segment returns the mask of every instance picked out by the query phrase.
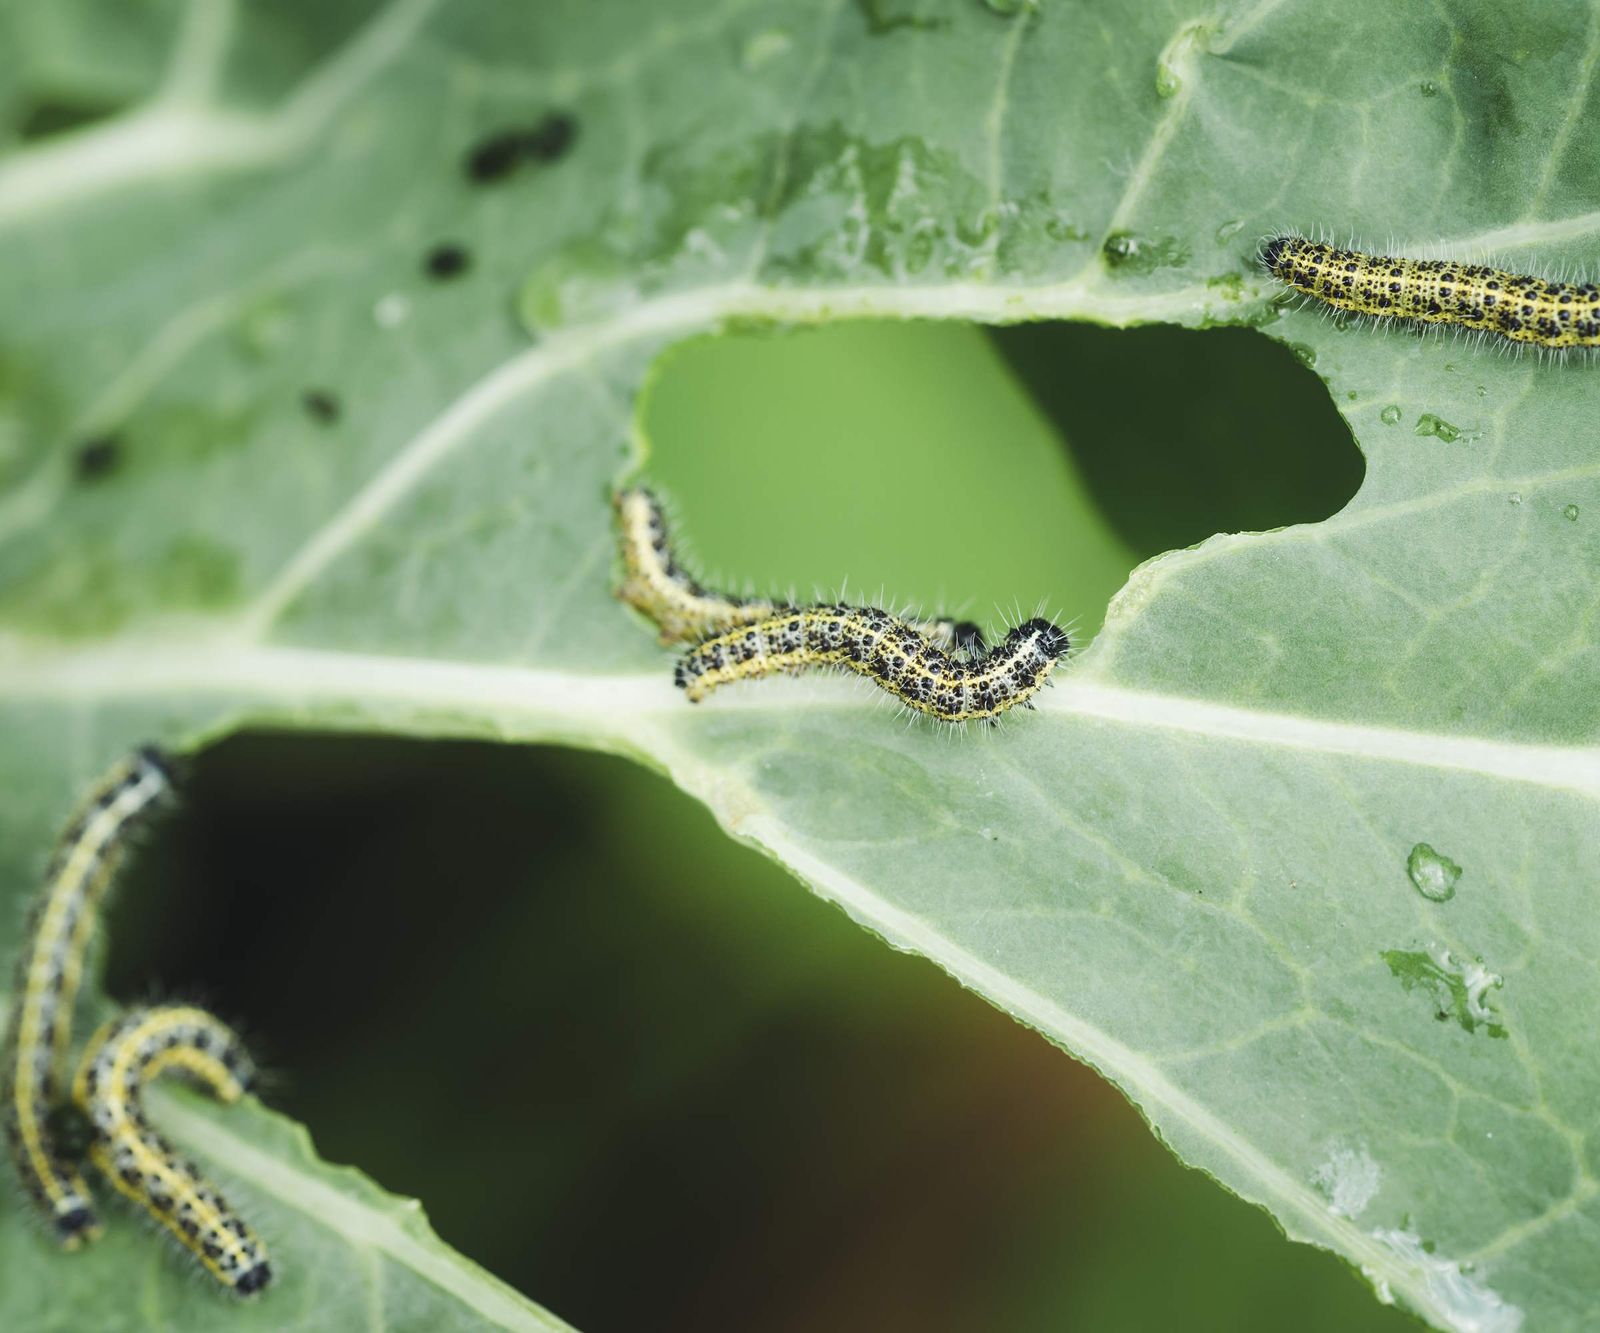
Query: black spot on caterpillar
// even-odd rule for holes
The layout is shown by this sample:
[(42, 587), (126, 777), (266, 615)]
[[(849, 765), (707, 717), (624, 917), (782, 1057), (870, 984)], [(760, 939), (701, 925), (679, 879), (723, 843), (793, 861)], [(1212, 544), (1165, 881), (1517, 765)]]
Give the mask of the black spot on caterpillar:
[(1039, 617), (1013, 628), (1002, 642), (985, 656), (965, 661), (943, 651), (907, 623), (882, 610), (836, 605), (791, 609), (708, 640), (690, 649), (678, 662), (674, 681), (695, 703), (721, 684), (811, 668), (843, 668), (868, 677), (912, 710), (949, 723), (993, 718), (1032, 698), (1070, 647), (1066, 632)]
[(131, 1011), (103, 1026), (90, 1041), (74, 1079), (72, 1099), (93, 1127), (89, 1157), (107, 1180), (175, 1238), (224, 1287), (240, 1295), (252, 1295), (270, 1283), (272, 1272), (264, 1244), (194, 1164), (181, 1157), (148, 1122), (142, 1104), (142, 1087), (167, 1073), (181, 1077), (227, 1105), (237, 1101), (254, 1080), (254, 1066), (236, 1035), (212, 1015), (196, 1007), (173, 1005)]
[(1517, 343), (1553, 349), (1600, 347), (1600, 286), (1551, 281), (1476, 264), (1372, 255), (1292, 236), (1277, 236), (1264, 243), (1260, 259), (1271, 275), (1292, 289), (1337, 309), (1381, 319), (1394, 319), (1455, 326), (1495, 334)]
[(522, 162), (554, 163), (566, 155), (576, 138), (577, 122), (570, 114), (559, 112), (549, 114), (532, 127), (501, 130), (483, 139), (469, 151), (464, 165), (467, 176), (476, 183), (484, 184), (507, 178)]
[(1, 1117), (11, 1158), (23, 1187), (48, 1218), (56, 1237), (69, 1249), (98, 1233), (98, 1223), (81, 1174), (50, 1134), (51, 1116), (57, 1107), (84, 958), (103, 899), (121, 861), (130, 834), (152, 805), (172, 791), (171, 762), (157, 750), (145, 747), (118, 764), (92, 790), (69, 825), (47, 869), (44, 886), (31, 911), (15, 973), (11, 1019), (0, 1072)]
[[(698, 641), (790, 611), (789, 606), (766, 599), (739, 597), (705, 588), (678, 562), (670, 540), (666, 518), (659, 500), (645, 488), (621, 490), (614, 498), (625, 577), (617, 596), (656, 623), (662, 645)], [(985, 646), (981, 629), (972, 622), (940, 618), (916, 622), (914, 628), (937, 646), (951, 651), (981, 652)]]

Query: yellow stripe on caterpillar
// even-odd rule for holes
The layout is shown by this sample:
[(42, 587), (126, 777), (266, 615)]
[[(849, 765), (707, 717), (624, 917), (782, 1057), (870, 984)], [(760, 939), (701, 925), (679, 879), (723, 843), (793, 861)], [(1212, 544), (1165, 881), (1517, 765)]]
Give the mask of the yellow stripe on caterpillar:
[(1011, 630), (1002, 643), (980, 658), (964, 659), (942, 651), (906, 622), (875, 608), (827, 605), (795, 609), (703, 642), (686, 652), (677, 665), (674, 682), (696, 703), (720, 685), (784, 672), (818, 668), (842, 668), (869, 677), (911, 709), (950, 723), (992, 718), (1030, 699), (1044, 684), (1070, 646), (1067, 633), (1047, 620), (1035, 618)]
[(1555, 349), (1600, 347), (1600, 286), (1551, 281), (1476, 264), (1372, 255), (1291, 236), (1278, 236), (1264, 243), (1260, 259), (1270, 274), (1292, 289), (1337, 309), (1381, 319), (1397, 319), (1480, 330), (1520, 343)]
[(114, 877), (131, 832), (148, 809), (172, 790), (169, 761), (157, 751), (146, 747), (120, 762), (96, 784), (63, 835), (30, 915), (16, 969), (12, 1013), (0, 1071), (0, 1114), (11, 1159), (24, 1188), (48, 1218), (55, 1236), (67, 1249), (75, 1248), (98, 1234), (98, 1223), (85, 1184), (73, 1161), (54, 1140), (49, 1120), (61, 1102), (74, 1008), (82, 976), (84, 956), (106, 891)]
[[(619, 491), (614, 498), (625, 578), (616, 595), (656, 624), (662, 645), (701, 641), (790, 611), (789, 605), (762, 598), (742, 598), (706, 588), (679, 563), (672, 546), (665, 514), (659, 500), (646, 488), (636, 487)], [(942, 649), (982, 652), (984, 645), (981, 629), (971, 622), (938, 618), (914, 623), (916, 630)]]
[(272, 1271), (264, 1244), (193, 1164), (180, 1156), (148, 1123), (142, 1105), (142, 1088), (165, 1073), (179, 1076), (227, 1105), (237, 1101), (254, 1079), (254, 1066), (235, 1033), (207, 1012), (192, 1006), (171, 1005), (131, 1011), (102, 1027), (90, 1042), (73, 1081), (73, 1099), (93, 1127), (89, 1157), (106, 1178), (194, 1255), (206, 1272), (233, 1293), (251, 1296), (271, 1281)]

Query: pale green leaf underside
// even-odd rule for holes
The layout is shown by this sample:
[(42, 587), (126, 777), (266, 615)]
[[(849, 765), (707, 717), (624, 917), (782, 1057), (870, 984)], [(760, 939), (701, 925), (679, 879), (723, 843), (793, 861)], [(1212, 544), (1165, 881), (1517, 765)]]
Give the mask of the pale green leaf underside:
[[(129, 109), (76, 135), (11, 145), (0, 159), (0, 586), (4, 893), (19, 898), (75, 787), (138, 739), (197, 743), (251, 721), (568, 741), (641, 755), (889, 941), (919, 951), (1115, 1079), (1176, 1150), (1442, 1327), (1590, 1327), (1596, 1313), (1597, 926), (1589, 874), (1600, 855), (1595, 562), (1600, 553), (1594, 367), (1275, 312), (1250, 260), (1258, 236), (1287, 225), (1570, 268), (1600, 233), (1593, 90), (1600, 22), (1571, 4), (1473, 4), (1082, 4), (1044, 0), (1037, 20), (1007, 20), (976, 0), (459, 3), (61, 3), (0, 9), (0, 106), (96, 86)], [(1214, 541), (1141, 568), (1043, 713), (955, 745), (902, 726), (852, 682), (779, 683), (686, 709), (651, 638), (612, 601), (607, 489), (631, 459), (635, 393), (663, 345), (731, 319), (811, 320), (856, 315), (1262, 323), (1313, 359), (1369, 460), (1362, 492), (1327, 523)], [(345, 1220), (393, 1218), (360, 1181), (327, 1177), (268, 1117), (204, 1115), (182, 1102), (172, 1128), (239, 1167), (293, 1247), (294, 1179), (347, 1198)], [(458, 162), (478, 134), (566, 107), (582, 127), (569, 160), (489, 193), (466, 186)], [(127, 467), (101, 486), (73, 481), (74, 443), (113, 428), (126, 438)], [(1449, 902), (1416, 893), (1405, 866), (1420, 842), (1465, 868)], [(335, 375), (346, 412), (335, 446), (304, 418), (297, 395)], [(452, 1320), (524, 1327), (472, 1299), (507, 1299), (464, 1265)], [(443, 237), (472, 249), (470, 275), (430, 285), (418, 257)], [(302, 1279), (357, 1288), (371, 1252), (355, 1241)], [(414, 1263), (385, 1250), (384, 1273), (459, 1263), (412, 1232)], [(8, 1208), (0, 1251), (31, 1264), (37, 1243)], [(138, 56), (110, 71), (101, 47), (111, 12)], [(147, 1290), (211, 1311), (162, 1268)], [(1109, 265), (1101, 247), (1123, 232), (1135, 257)], [(291, 1275), (275, 1300), (316, 1304)], [(1418, 434), (1426, 413), (1460, 434)]]

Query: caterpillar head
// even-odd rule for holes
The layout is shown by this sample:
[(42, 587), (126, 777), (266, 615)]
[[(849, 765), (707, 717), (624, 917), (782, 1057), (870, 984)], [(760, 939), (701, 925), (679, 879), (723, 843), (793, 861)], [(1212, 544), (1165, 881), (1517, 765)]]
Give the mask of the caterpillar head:
[(1018, 638), (1033, 637), (1040, 652), (1052, 659), (1058, 659), (1066, 655), (1070, 647), (1070, 639), (1066, 632), (1048, 620), (1041, 618), (1034, 618), (1019, 626), (1014, 633)]

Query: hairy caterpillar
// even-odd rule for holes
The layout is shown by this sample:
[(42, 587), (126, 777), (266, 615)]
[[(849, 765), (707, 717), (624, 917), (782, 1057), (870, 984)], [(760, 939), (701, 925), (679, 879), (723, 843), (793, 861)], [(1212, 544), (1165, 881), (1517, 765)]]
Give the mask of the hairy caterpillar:
[(101, 902), (121, 860), (131, 830), (150, 806), (172, 790), (168, 759), (152, 748), (143, 748), (119, 763), (96, 785), (65, 832), (48, 868), (44, 887), (32, 910), (16, 969), (11, 1021), (0, 1076), (5, 1134), (10, 1154), (23, 1186), (47, 1216), (55, 1235), (66, 1248), (75, 1248), (98, 1233), (98, 1223), (82, 1177), (51, 1131), (50, 1117), (57, 1108), (85, 952), (93, 932)]
[(73, 1099), (93, 1127), (89, 1157), (111, 1183), (179, 1241), (219, 1283), (240, 1296), (263, 1290), (273, 1276), (265, 1246), (193, 1164), (179, 1156), (147, 1122), (140, 1097), (143, 1086), (168, 1072), (183, 1078), (227, 1105), (236, 1102), (254, 1079), (254, 1066), (234, 1032), (201, 1008), (173, 1005), (131, 1011), (103, 1026), (90, 1041), (73, 1081)]
[[(698, 641), (789, 612), (790, 606), (765, 599), (747, 599), (705, 588), (681, 566), (674, 554), (662, 505), (650, 491), (635, 487), (618, 492), (614, 500), (619, 523), (621, 552), (626, 577), (617, 596), (656, 623), (662, 645)], [(984, 643), (981, 628), (971, 622), (939, 618), (915, 623), (915, 629), (943, 650), (983, 651)]]
[(1261, 250), (1262, 263), (1273, 276), (1293, 289), (1339, 309), (1374, 317), (1453, 325), (1496, 334), (1514, 342), (1554, 349), (1600, 347), (1600, 286), (1550, 281), (1475, 264), (1371, 255), (1291, 236), (1268, 239)]
[(965, 660), (942, 651), (910, 625), (879, 609), (829, 605), (787, 611), (706, 641), (690, 649), (678, 662), (674, 681), (696, 703), (717, 686), (734, 681), (815, 667), (841, 667), (869, 677), (908, 707), (938, 720), (952, 723), (992, 718), (1027, 700), (1042, 687), (1069, 647), (1068, 634), (1047, 620), (1035, 618), (1011, 630), (1002, 643), (983, 656)]

